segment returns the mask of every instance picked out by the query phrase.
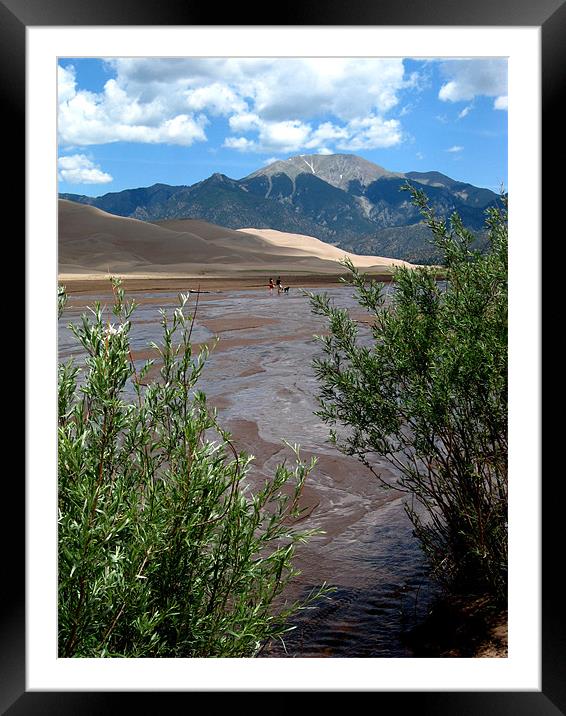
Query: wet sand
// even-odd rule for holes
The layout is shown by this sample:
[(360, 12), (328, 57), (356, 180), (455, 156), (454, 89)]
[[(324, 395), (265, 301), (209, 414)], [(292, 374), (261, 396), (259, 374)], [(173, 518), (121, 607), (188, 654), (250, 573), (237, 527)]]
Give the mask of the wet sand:
[[(224, 277), (197, 277), (147, 278), (127, 277), (122, 280), (124, 291), (137, 293), (178, 291), (182, 292), (199, 290), (203, 292), (224, 293), (240, 290), (261, 289), (268, 291), (269, 275), (250, 275), (236, 276), (231, 275)], [(298, 274), (286, 275), (282, 277), (284, 285), (295, 289), (300, 288), (321, 288), (341, 285), (341, 279), (349, 277), (350, 273), (322, 274)], [(110, 282), (108, 278), (95, 277), (83, 278), (61, 274), (58, 281), (65, 285), (69, 294), (78, 294), (83, 293), (104, 295), (111, 294)], [(372, 278), (381, 282), (388, 283), (393, 279), (391, 273), (368, 273)], [(153, 296), (152, 301), (158, 303), (160, 299)]]

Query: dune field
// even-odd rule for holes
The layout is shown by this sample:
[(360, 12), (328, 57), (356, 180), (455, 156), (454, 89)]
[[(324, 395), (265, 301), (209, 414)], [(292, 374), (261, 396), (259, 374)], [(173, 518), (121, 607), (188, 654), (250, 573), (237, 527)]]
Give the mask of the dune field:
[(312, 237), (266, 229), (249, 228), (233, 230), (196, 219), (169, 220), (152, 223), (112, 215), (94, 207), (59, 199), (58, 248), (59, 279), (64, 281), (101, 279), (110, 274), (133, 279), (220, 278), (263, 277), (268, 275), (305, 276), (337, 276), (346, 270), (340, 262), (347, 255), (357, 267), (373, 273), (388, 274), (395, 265), (411, 265), (404, 261), (376, 256), (360, 256), (346, 252)]

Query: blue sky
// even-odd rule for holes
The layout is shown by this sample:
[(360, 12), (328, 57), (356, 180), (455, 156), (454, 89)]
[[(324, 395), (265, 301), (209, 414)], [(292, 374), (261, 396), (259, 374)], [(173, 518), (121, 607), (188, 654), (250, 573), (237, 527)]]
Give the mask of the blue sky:
[(159, 183), (188, 186), (217, 172), (239, 179), (276, 159), (311, 153), (353, 153), (393, 171), (439, 171), (453, 178), (497, 191), (507, 184), (507, 64), (505, 59), (418, 60), (406, 58), (116, 58), (98, 59), (70, 58), (59, 60), (58, 169), (59, 191), (95, 195)]

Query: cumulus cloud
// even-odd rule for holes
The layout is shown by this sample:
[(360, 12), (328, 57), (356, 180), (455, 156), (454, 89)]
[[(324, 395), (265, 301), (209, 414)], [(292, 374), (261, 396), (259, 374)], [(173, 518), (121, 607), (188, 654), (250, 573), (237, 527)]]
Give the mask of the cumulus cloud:
[(165, 93), (182, 92), (189, 98), (197, 89), (215, 87), (215, 93), (233, 97), (233, 113), (242, 111), (237, 105), (243, 102), (266, 121), (281, 121), (292, 118), (306, 120), (319, 114), (330, 113), (344, 120), (367, 114), (373, 111), (386, 112), (398, 104), (398, 93), (405, 88), (415, 86), (418, 80), (416, 72), (406, 77), (402, 58), (190, 58), (168, 59), (142, 58), (120, 58), (107, 62), (117, 75), (117, 81), (132, 95), (138, 96), (149, 102)]
[(237, 93), (228, 86), (218, 82), (216, 82), (210, 85), (187, 90), (183, 92), (184, 99), (188, 108), (194, 111), (201, 111), (206, 110), (214, 115), (226, 115), (235, 111), (245, 111), (247, 107), (246, 103), (239, 97)]
[(342, 120), (348, 120), (375, 112), (385, 113), (397, 105), (399, 92), (413, 82), (412, 78), (405, 79), (403, 62), (401, 58), (385, 59), (307, 58), (303, 59), (292, 58), (269, 64), (264, 72), (256, 70), (255, 76), (251, 78), (248, 91), (255, 110), (266, 120), (282, 120), (291, 116), (305, 120), (321, 114), (330, 114)]
[(386, 147), (403, 141), (399, 120), (387, 119), (383, 116), (397, 106), (403, 89), (418, 87), (419, 74), (406, 75), (402, 58), (188, 58), (168, 59), (146, 58), (120, 58), (106, 61), (107, 67), (115, 76), (107, 81), (102, 91), (97, 93), (77, 88), (74, 67), (59, 68), (59, 130), (61, 142), (69, 147), (120, 141), (153, 143), (164, 142), (187, 146), (207, 139), (205, 129), (211, 116), (226, 116), (231, 135), (225, 139), (224, 146), (245, 151), (284, 153), (305, 149), (316, 151)]
[(473, 100), (477, 96), (499, 97), (507, 94), (507, 61), (503, 59), (472, 59), (468, 60), (453, 60), (442, 63), (441, 70), (447, 80), (441, 87), (438, 95), (440, 100), (452, 102), (467, 101)]
[(75, 70), (73, 66), (65, 68), (59, 65), (58, 68), (58, 77), (57, 81), (58, 93), (58, 98), (60, 103), (68, 101), (74, 97), (76, 93), (76, 87)]
[(340, 127), (328, 121), (321, 124), (316, 129), (311, 135), (309, 139), (310, 147), (315, 148), (325, 144), (327, 142), (333, 142), (339, 140), (347, 140), (351, 134), (350, 125)]
[(495, 99), (494, 104), (494, 109), (497, 110), (508, 110), (508, 98), (505, 94), (504, 96), (500, 96)]
[[(298, 120), (289, 120), (277, 122), (266, 122), (259, 120), (252, 128), (258, 132), (257, 138), (252, 140), (242, 136), (236, 137), (228, 137), (225, 141), (224, 146), (243, 151), (270, 152), (278, 152), (287, 153), (295, 151), (307, 144), (312, 134), (311, 126)], [(241, 126), (240, 122), (236, 121), (234, 126)]]
[(354, 119), (348, 125), (348, 130), (350, 135), (349, 139), (338, 143), (338, 148), (353, 150), (381, 148), (391, 147), (400, 143), (402, 139), (402, 135), (399, 121), (394, 119), (386, 120), (378, 116), (371, 116), (360, 119)]
[(472, 105), (467, 105), (469, 106), (464, 107), (464, 109), (460, 111), (458, 115), (458, 119), (462, 119), (466, 117), (470, 112), (472, 109)]
[[(378, 116), (371, 115), (363, 118), (355, 118), (341, 126), (328, 121), (314, 127), (309, 123), (293, 120), (278, 122), (269, 122), (258, 119), (247, 125), (251, 131), (256, 132), (257, 136), (253, 139), (242, 137), (227, 137), (223, 146), (244, 151), (290, 153), (307, 150), (317, 153), (333, 153), (330, 144), (339, 150), (355, 150), (391, 147), (401, 142), (403, 137), (399, 120), (386, 120)], [(231, 125), (242, 126), (238, 118)]]
[[(107, 80), (102, 93), (95, 93), (84, 90), (77, 90), (74, 67), (59, 67), (59, 101), (58, 128), (61, 144), (69, 146), (84, 146), (122, 141), (149, 143), (165, 143), (189, 146), (194, 142), (206, 140), (204, 129), (208, 121), (204, 113), (196, 116), (189, 112), (170, 111), (163, 99), (157, 96), (147, 103), (136, 96), (132, 96), (114, 79)], [(189, 106), (185, 101), (184, 107), (188, 110)]]
[(262, 122), (258, 115), (250, 112), (242, 112), (244, 113), (232, 115), (229, 119), (229, 125), (232, 131), (237, 132), (245, 132), (258, 129), (261, 127)]
[(242, 151), (259, 151), (257, 143), (244, 137), (229, 137), (225, 141), (223, 146), (225, 147)]
[(113, 181), (113, 177), (109, 174), (103, 171), (97, 166), (84, 154), (61, 156), (58, 161), (58, 176), (60, 180), (73, 184), (103, 184)]

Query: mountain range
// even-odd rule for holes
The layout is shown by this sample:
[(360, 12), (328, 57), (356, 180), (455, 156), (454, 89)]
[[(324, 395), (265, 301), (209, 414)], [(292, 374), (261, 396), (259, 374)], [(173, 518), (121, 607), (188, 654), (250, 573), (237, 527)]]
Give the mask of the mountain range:
[(240, 179), (232, 179), (219, 172), (202, 181), (189, 186), (173, 186), (162, 184), (105, 194), (99, 197), (62, 193), (59, 198), (93, 206), (115, 215), (151, 222), (176, 219), (199, 219), (233, 229), (256, 227), (312, 236), (351, 252), (391, 257), (417, 263), (436, 262), (440, 259), (418, 209), (410, 202), (410, 195), (401, 189), (408, 181), (423, 190), (437, 215), (447, 218), (456, 210), (465, 224), (477, 237), (476, 246), (484, 244), (483, 229), (486, 209), (497, 204), (499, 196), (490, 190), (455, 180), (438, 172), (393, 172), (355, 155), (335, 154), (331, 155), (301, 155), (274, 162)]

